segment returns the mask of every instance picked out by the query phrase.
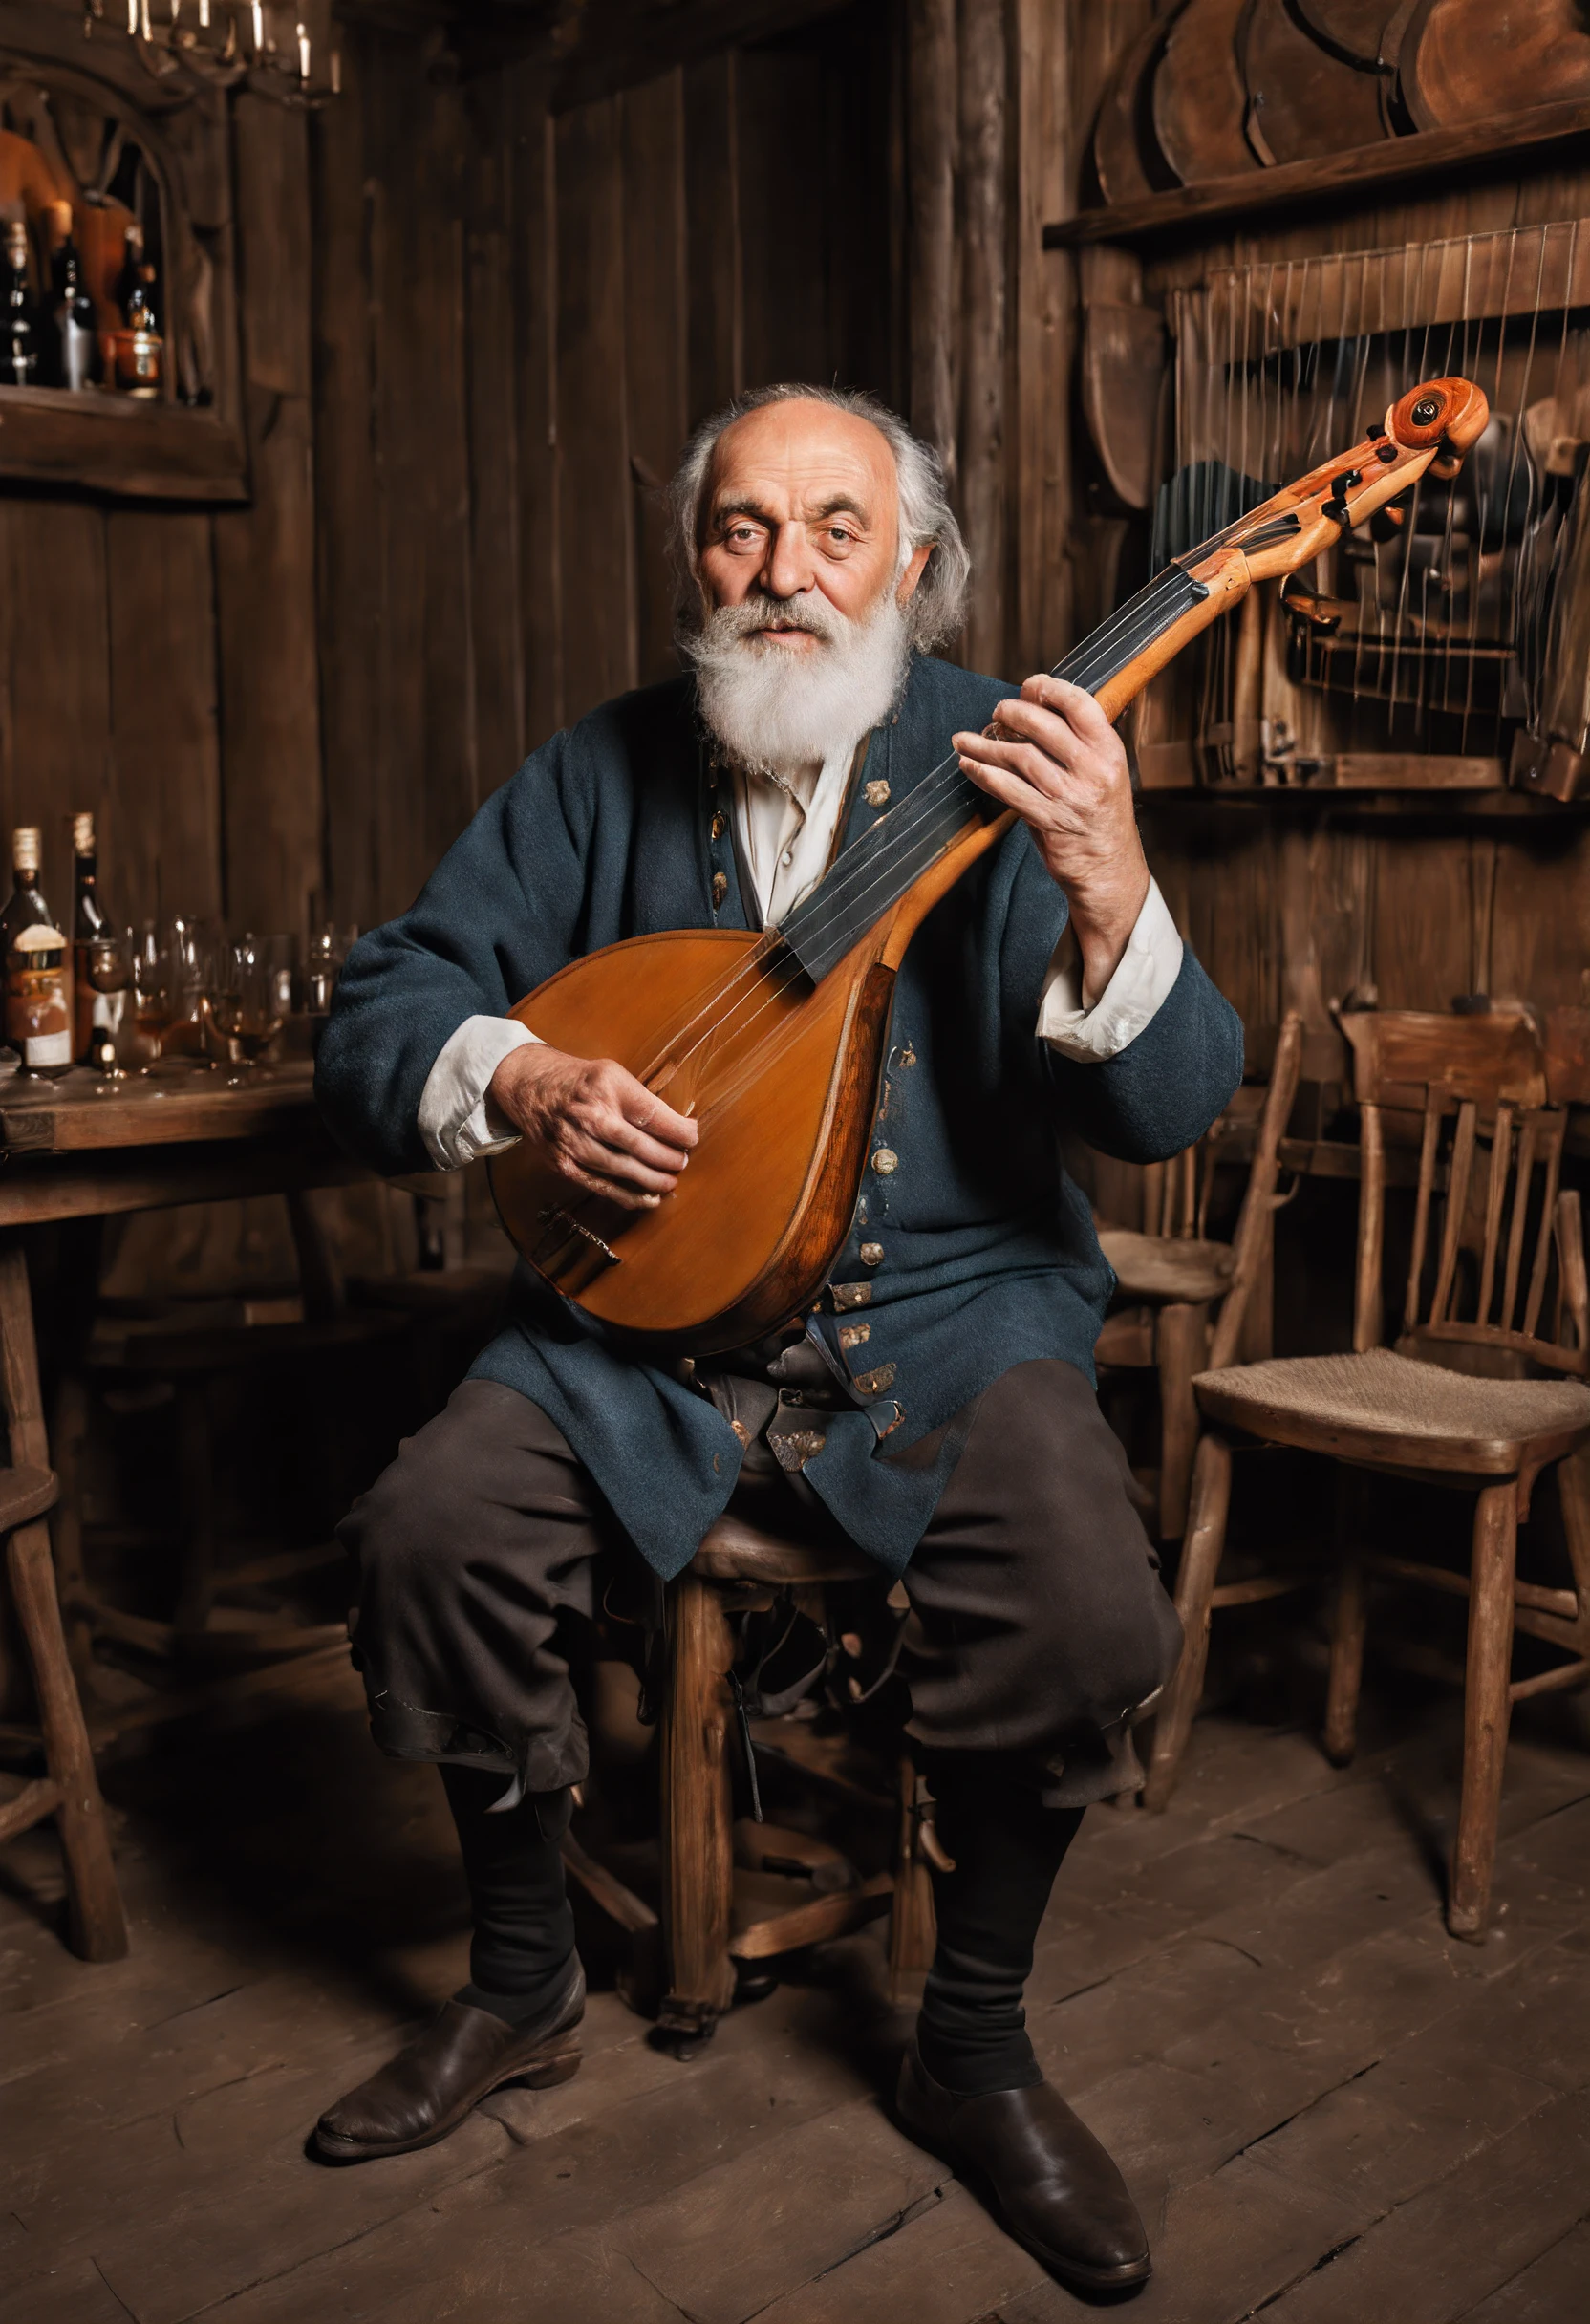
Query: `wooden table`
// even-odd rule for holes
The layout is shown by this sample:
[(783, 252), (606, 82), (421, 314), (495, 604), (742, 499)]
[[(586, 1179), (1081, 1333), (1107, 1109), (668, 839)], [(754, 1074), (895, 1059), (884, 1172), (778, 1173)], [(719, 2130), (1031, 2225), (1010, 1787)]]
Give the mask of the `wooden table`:
[(174, 1064), (112, 1082), (81, 1067), (54, 1082), (16, 1076), (0, 1083), (0, 1230), (51, 1220), (93, 1216), (350, 1182), (368, 1173), (335, 1146), (317, 1115), (312, 1095), (312, 1064), (306, 1060), (237, 1070)]
[[(173, 1063), (114, 1082), (81, 1068), (53, 1082), (18, 1075), (0, 1084), (0, 1368), (12, 1468), (47, 1471), (52, 1466), (22, 1234), (25, 1227), (249, 1195), (303, 1193), (367, 1174), (333, 1144), (313, 1108), (312, 1064), (305, 1060), (235, 1071)], [(46, 1523), (38, 1517), (13, 1530), (6, 1548), (9, 1577), (32, 1668), (48, 1774), (0, 1804), (0, 1840), (53, 1814), (58, 1821), (68, 1870), (75, 1946), (91, 1960), (125, 1952), (126, 1930), (88, 1732), (62, 1626), (56, 1574), (69, 1595), (83, 1589), (75, 1523), (63, 1523), (53, 1564)], [(295, 1229), (308, 1216), (294, 1198)]]

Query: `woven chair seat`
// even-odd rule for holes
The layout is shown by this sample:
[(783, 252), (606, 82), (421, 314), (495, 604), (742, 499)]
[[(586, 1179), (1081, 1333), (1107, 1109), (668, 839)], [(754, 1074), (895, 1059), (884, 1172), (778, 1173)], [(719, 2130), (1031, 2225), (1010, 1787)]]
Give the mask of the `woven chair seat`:
[(1590, 1431), (1590, 1388), (1572, 1382), (1485, 1379), (1409, 1359), (1386, 1348), (1362, 1353), (1277, 1360), (1199, 1374), (1192, 1385), (1205, 1414), (1272, 1441), (1364, 1458), (1476, 1474), (1509, 1474), (1528, 1461), (1558, 1457)]
[(1235, 1258), (1230, 1245), (1214, 1241), (1153, 1237), (1127, 1230), (1107, 1228), (1100, 1232), (1100, 1245), (1118, 1280), (1118, 1296), (1132, 1301), (1199, 1303), (1222, 1298), (1230, 1285)]

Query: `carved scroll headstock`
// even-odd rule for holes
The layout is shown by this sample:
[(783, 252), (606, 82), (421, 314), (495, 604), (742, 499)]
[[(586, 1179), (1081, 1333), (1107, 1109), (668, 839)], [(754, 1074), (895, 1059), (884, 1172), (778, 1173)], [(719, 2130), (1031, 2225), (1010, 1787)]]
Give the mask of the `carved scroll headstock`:
[(1483, 392), (1470, 380), (1453, 377), (1428, 382), (1407, 392), (1386, 414), (1386, 432), (1401, 445), (1414, 452), (1433, 449), (1436, 456), (1430, 463), (1431, 472), (1446, 480), (1455, 475), (1465, 455), (1478, 440), (1489, 420), (1489, 402)]
[[(1386, 423), (1355, 447), (1335, 457), (1285, 487), (1184, 561), (1187, 570), (1204, 582), (1238, 592), (1253, 580), (1289, 574), (1310, 563), (1326, 548), (1407, 492), (1427, 471), (1446, 480), (1451, 478), (1488, 422), (1490, 406), (1482, 390), (1469, 379), (1447, 377), (1422, 383), (1407, 392), (1387, 412)], [(1243, 570), (1233, 575), (1233, 560)]]
[[(1428, 471), (1449, 479), (1488, 424), (1489, 407), (1482, 390), (1465, 378), (1450, 377), (1422, 383), (1403, 396), (1364, 441), (1323, 463), (1180, 558), (1171, 568), (1195, 586), (1193, 602), (1171, 610), (1170, 618), (1157, 622), (1145, 611), (1142, 640), (1099, 681), (1082, 679), (1111, 720), (1194, 635), (1232, 608), (1256, 580), (1289, 576), (1311, 563), (1350, 530), (1384, 509), (1394, 523), (1402, 512), (1394, 506)], [(1342, 610), (1327, 598), (1295, 604), (1294, 612), (1330, 626)]]

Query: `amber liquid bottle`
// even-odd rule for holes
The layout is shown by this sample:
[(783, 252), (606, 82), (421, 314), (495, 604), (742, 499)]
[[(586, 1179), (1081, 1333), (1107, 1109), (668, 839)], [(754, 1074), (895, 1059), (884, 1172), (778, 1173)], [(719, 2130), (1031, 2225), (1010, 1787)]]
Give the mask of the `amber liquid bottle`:
[(142, 230), (135, 223), (126, 229), (126, 260), (115, 293), (123, 316), (124, 327), (113, 336), (115, 386), (122, 392), (143, 399), (157, 399), (161, 392), (163, 374), (163, 341), (159, 330), (155, 305), (155, 268), (145, 260)]
[(5, 1038), (18, 1055), (21, 1072), (54, 1079), (69, 1070), (73, 1062), (73, 1029), (67, 939), (55, 924), (38, 886), (42, 836), (35, 827), (18, 828), (12, 834), (13, 892), (0, 917), (0, 943), (5, 957)]

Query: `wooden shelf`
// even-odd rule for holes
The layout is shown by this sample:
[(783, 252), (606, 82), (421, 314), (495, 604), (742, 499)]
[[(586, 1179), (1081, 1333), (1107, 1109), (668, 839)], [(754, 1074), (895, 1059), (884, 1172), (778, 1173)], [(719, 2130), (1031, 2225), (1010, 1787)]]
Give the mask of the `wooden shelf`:
[(1233, 783), (1228, 784), (1144, 788), (1136, 795), (1140, 808), (1214, 807), (1267, 815), (1332, 813), (1337, 819), (1418, 819), (1427, 823), (1461, 820), (1541, 821), (1584, 816), (1590, 809), (1590, 798), (1569, 803), (1512, 789), (1457, 790), (1431, 787), (1400, 790), (1342, 787), (1327, 784), (1269, 786)]
[(1171, 189), (1131, 204), (1085, 211), (1042, 228), (1045, 248), (1061, 248), (1104, 241), (1133, 241), (1323, 199), (1348, 200), (1375, 189), (1446, 172), (1456, 166), (1502, 161), (1525, 152), (1535, 155), (1582, 138), (1590, 128), (1590, 103), (1575, 101), (1545, 106), (1509, 118), (1390, 139), (1373, 145)]
[(102, 392), (73, 393), (54, 389), (0, 387), (0, 478), (76, 486), (118, 496), (208, 502), (239, 502), (248, 496), (247, 455), (241, 432), (214, 412)]

